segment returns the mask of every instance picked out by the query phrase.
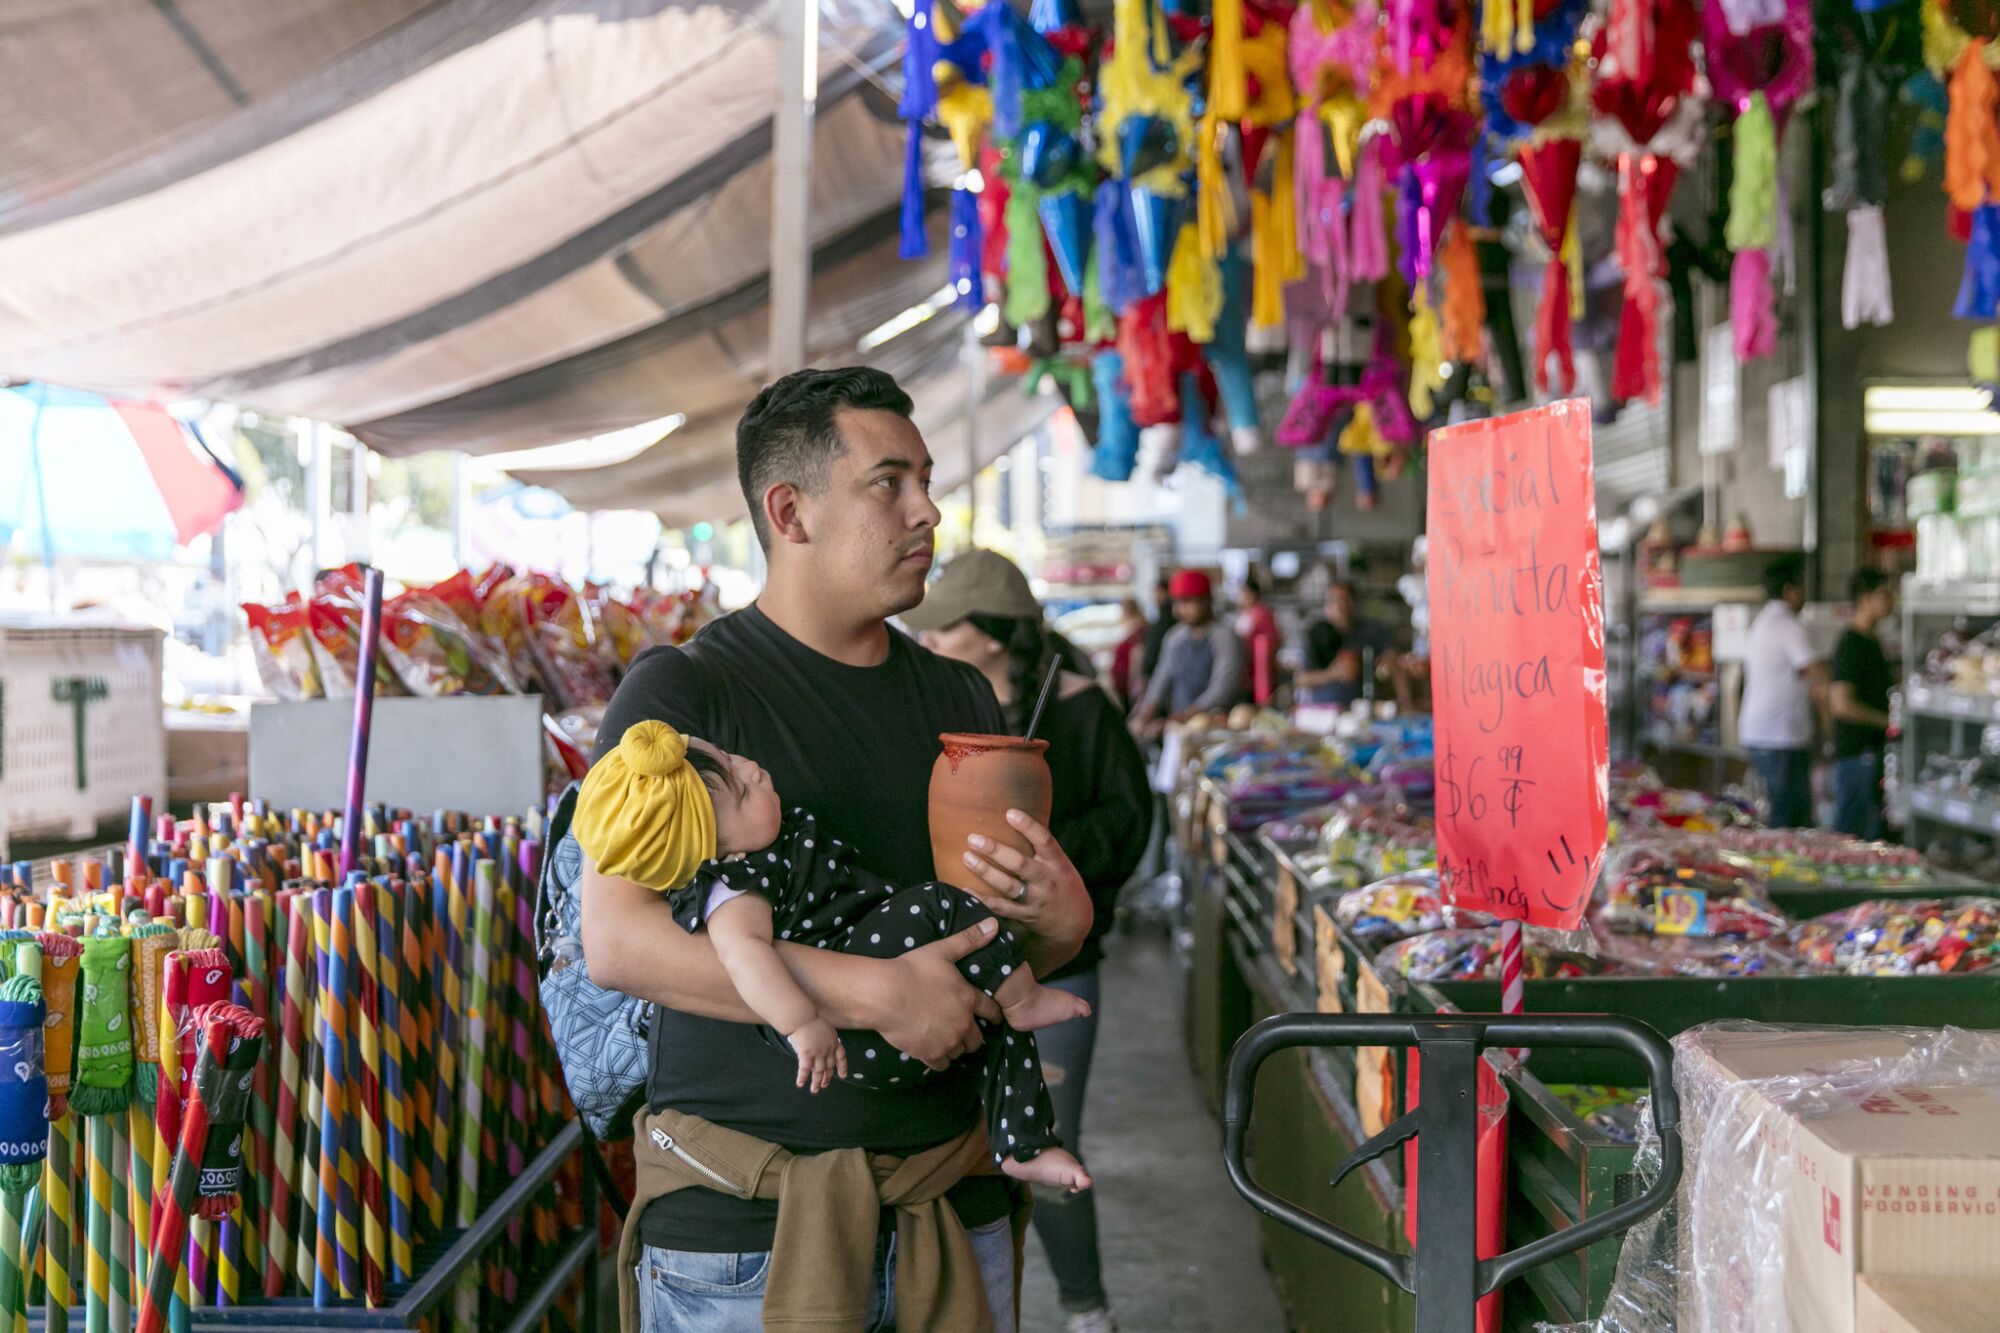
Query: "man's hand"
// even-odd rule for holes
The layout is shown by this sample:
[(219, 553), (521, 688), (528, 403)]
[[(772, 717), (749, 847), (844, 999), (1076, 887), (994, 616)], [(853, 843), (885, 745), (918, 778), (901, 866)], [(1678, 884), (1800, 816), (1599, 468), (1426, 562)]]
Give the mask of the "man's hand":
[(814, 1017), (785, 1038), (799, 1059), (796, 1086), (803, 1087), (815, 1094), (827, 1087), (836, 1077), (844, 1079), (848, 1072), (844, 1048), (834, 1027), (823, 1018)]
[(964, 861), (992, 891), (978, 895), (997, 916), (1016, 922), (1029, 933), (1025, 946), (1028, 961), (1037, 976), (1045, 976), (1076, 955), (1092, 924), (1093, 909), (1088, 892), (1072, 863), (1046, 827), (1022, 811), (1010, 809), (1007, 820), (1031, 843), (1032, 857), (978, 835), (971, 836)]
[(891, 959), (883, 965), (897, 969), (896, 979), (872, 1026), (895, 1048), (934, 1070), (943, 1070), (955, 1059), (979, 1049), (984, 1041), (976, 1020), (1001, 1021), (1001, 1012), (996, 1001), (967, 983), (955, 966), (959, 960), (991, 942), (997, 934), (997, 923), (989, 918), (940, 940)]

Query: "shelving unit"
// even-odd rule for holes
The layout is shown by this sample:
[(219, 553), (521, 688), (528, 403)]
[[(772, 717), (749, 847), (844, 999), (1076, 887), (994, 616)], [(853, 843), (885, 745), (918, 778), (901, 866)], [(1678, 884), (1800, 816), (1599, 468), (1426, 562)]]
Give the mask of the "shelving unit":
[[(1710, 634), (1712, 653), (1715, 611), (1722, 606), (1759, 604), (1763, 596), (1759, 590), (1734, 588), (1712, 589), (1641, 589), (1634, 598), (1629, 642), (1632, 702), (1636, 748), (1678, 780), (1686, 780), (1719, 792), (1748, 760), (1748, 754), (1734, 743), (1735, 712), (1741, 692), (1741, 663), (1715, 660), (1709, 668), (1668, 667), (1647, 652), (1649, 617), (1689, 618)], [(1661, 679), (1715, 686), (1714, 737), (1677, 735), (1652, 714), (1652, 690)]]
[(1914, 846), (1925, 846), (1927, 831), (1947, 829), (1989, 838), (2000, 837), (2000, 791), (1940, 789), (1918, 785), (1927, 756), (1943, 753), (1962, 758), (1977, 752), (1987, 727), (2000, 725), (2000, 697), (1953, 691), (1918, 679), (1917, 668), (1943, 628), (1961, 620), (1979, 628), (2000, 619), (2000, 582), (1948, 582), (1906, 577), (1902, 592), (1901, 649), (1905, 677), (1902, 693), (1902, 732), (1896, 753), (1897, 775), (1892, 806), (1905, 822), (1907, 840)]

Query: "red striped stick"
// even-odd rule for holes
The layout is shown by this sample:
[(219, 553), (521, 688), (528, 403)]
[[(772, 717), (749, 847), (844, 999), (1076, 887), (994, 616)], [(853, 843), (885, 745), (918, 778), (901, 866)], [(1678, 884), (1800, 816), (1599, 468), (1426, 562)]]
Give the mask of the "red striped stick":
[(240, 1184), (240, 1166), (225, 1172), (204, 1169), (210, 1137), (239, 1134), (263, 1037), (263, 1026), (243, 1008), (229, 1003), (214, 1003), (197, 1010), (191, 1026), (199, 1030), (201, 1053), (191, 1093), (182, 1117), (171, 1187), (158, 1201), (153, 1242), (154, 1259), (139, 1317), (138, 1333), (164, 1333), (189, 1234), (190, 1223), (198, 1209), (204, 1214), (227, 1211)]

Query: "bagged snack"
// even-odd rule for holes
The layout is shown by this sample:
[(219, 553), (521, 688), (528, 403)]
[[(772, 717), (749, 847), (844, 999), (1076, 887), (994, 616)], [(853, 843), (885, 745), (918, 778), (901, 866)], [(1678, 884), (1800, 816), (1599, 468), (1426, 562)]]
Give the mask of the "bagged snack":
[[(321, 574), (308, 606), (310, 641), (326, 698), (352, 699), (358, 670), (365, 597), (360, 566), (352, 564)], [(375, 687), (378, 698), (409, 694), (385, 653), (377, 657)]]
[(291, 595), (281, 604), (269, 607), (252, 603), (241, 604), (249, 625), (253, 657), (265, 688), (281, 701), (292, 702), (320, 698), (324, 693), (311, 643), (308, 607), (296, 593)]
[(443, 600), (426, 590), (410, 590), (384, 603), (382, 649), (409, 693), (423, 697), (440, 697), (461, 694), (517, 694), (522, 692), (506, 661), (483, 635), (470, 629)]

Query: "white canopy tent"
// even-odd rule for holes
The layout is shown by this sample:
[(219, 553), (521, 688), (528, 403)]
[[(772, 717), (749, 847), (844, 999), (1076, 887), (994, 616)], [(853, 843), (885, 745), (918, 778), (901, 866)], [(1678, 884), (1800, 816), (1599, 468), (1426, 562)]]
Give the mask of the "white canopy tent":
[[(652, 508), (673, 519), (738, 513), (728, 427), (765, 377), (772, 133), (778, 43), (767, 7), (749, 0), (290, 0), (274, 7), (231, 0), (27, 0), (0, 19), (0, 97), (14, 101), (0, 136), (0, 374), (143, 398), (213, 398), (338, 423), (383, 453), (510, 451), (590, 436), (678, 413), (689, 423), (634, 460), (608, 468), (533, 475), (583, 505)], [(810, 356), (826, 364), (870, 360), (912, 380), (923, 419), (943, 426), (965, 412), (965, 386), (949, 368), (963, 316), (948, 311), (861, 357), (859, 338), (944, 286), (942, 259), (904, 265), (894, 256), (904, 134), (883, 78), (891, 72), (901, 18), (889, 0), (820, 0), (820, 120), (812, 158)], [(1010, 445), (1043, 404), (1008, 387), (989, 396), (979, 438)], [(948, 472), (966, 451), (933, 446)]]

